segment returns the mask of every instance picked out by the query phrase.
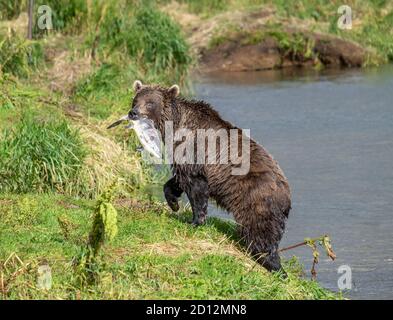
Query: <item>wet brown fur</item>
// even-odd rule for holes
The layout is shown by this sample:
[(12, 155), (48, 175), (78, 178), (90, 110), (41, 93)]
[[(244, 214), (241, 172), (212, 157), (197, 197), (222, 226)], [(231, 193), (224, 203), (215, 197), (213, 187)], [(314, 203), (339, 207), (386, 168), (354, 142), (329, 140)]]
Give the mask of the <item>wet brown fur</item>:
[[(278, 164), (262, 146), (251, 140), (250, 145), (250, 169), (247, 174), (239, 176), (230, 174), (233, 164), (173, 164), (174, 178), (166, 183), (165, 190), (168, 203), (174, 210), (178, 209), (177, 200), (182, 191), (186, 192), (193, 206), (195, 224), (204, 223), (207, 212), (207, 198), (214, 199), (219, 206), (232, 213), (239, 227), (241, 235), (251, 253), (269, 270), (277, 270), (281, 269), (280, 259), (277, 252), (278, 246), (284, 232), (285, 224), (291, 207), (290, 190), (287, 180)], [(230, 123), (222, 119), (219, 114), (203, 101), (187, 100), (178, 96), (178, 87), (165, 88), (157, 86), (141, 86), (135, 88), (137, 92), (133, 102), (133, 108), (143, 115), (152, 119), (165, 139), (164, 129), (165, 121), (173, 121), (174, 131), (180, 128), (186, 128), (195, 132), (198, 129), (223, 129), (227, 130), (236, 128)]]

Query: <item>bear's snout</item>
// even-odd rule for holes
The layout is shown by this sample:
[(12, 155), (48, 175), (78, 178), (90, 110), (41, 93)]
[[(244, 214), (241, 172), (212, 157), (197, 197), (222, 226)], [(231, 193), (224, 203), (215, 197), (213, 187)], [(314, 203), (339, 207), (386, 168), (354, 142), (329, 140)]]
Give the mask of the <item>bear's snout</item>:
[(129, 113), (129, 117), (131, 120), (135, 120), (134, 121), (139, 119), (140, 115), (139, 109), (136, 107), (134, 107)]

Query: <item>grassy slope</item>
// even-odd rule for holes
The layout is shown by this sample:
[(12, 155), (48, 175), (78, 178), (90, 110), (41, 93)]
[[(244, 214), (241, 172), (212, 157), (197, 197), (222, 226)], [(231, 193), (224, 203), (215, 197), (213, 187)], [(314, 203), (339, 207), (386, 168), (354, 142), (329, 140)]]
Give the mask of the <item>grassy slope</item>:
[[(78, 254), (87, 237), (94, 203), (90, 201), (73, 199), (59, 195), (44, 195), (38, 196), (33, 194), (24, 196), (6, 195), (0, 196), (1, 211), (0, 244), (0, 261), (4, 261), (15, 251), (23, 264), (12, 258), (1, 271), (5, 280), (7, 292), (0, 297), (10, 299), (211, 299), (331, 299), (339, 297), (321, 288), (317, 283), (301, 279), (301, 270), (294, 260), (285, 263), (290, 278), (284, 280), (270, 274), (257, 265), (237, 247), (233, 233), (233, 226), (211, 218), (206, 226), (195, 228), (183, 221), (191, 217), (189, 211), (179, 215), (173, 215), (160, 203), (134, 202), (124, 201), (118, 203), (118, 218), (119, 234), (112, 243), (106, 245), (103, 251), (101, 281), (98, 285), (79, 287), (71, 261)], [(36, 267), (44, 260), (52, 267), (53, 287), (49, 292), (36, 289)], [(68, 227), (61, 228), (58, 222), (58, 216)], [(20, 270), (16, 277), (10, 278), (16, 270)]]
[[(85, 244), (92, 219), (94, 200), (83, 199), (97, 196), (114, 177), (123, 177), (129, 184), (122, 192), (129, 199), (149, 198), (142, 190), (153, 182), (161, 183), (164, 174), (153, 173), (152, 168), (140, 162), (135, 150), (135, 137), (122, 130), (107, 132), (105, 126), (128, 108), (132, 81), (137, 77), (149, 82), (171, 83), (178, 80), (178, 73), (170, 74), (152, 72), (148, 66), (124, 55), (122, 50), (103, 53), (99, 64), (87, 68), (80, 77), (76, 72), (87, 64), (83, 60), (85, 42), (78, 36), (66, 38), (57, 37), (42, 41), (46, 49), (61, 48), (54, 61), (50, 61), (45, 70), (27, 79), (18, 79), (0, 74), (0, 129), (11, 128), (20, 120), (23, 109), (31, 110), (40, 121), (61, 118), (65, 119), (74, 127), (80, 129), (87, 149), (93, 147), (86, 160), (86, 171), (92, 174), (85, 184), (69, 195), (43, 194), (0, 194), (0, 280), (0, 299), (33, 299), (48, 298), (59, 299), (174, 298), (294, 299), (324, 299), (341, 297), (321, 288), (318, 283), (301, 279), (302, 270), (293, 260), (285, 263), (289, 277), (286, 281), (267, 273), (252, 261), (237, 244), (233, 226), (210, 219), (208, 225), (195, 229), (184, 221), (190, 217), (190, 212), (186, 211), (178, 216), (169, 213), (165, 205), (143, 201), (118, 202), (119, 214), (119, 234), (112, 243), (106, 245), (103, 252), (100, 284), (82, 288), (78, 283), (78, 276), (72, 265), (73, 259)], [(53, 276), (53, 288), (48, 292), (36, 289), (37, 265), (45, 260), (51, 265)], [(64, 77), (75, 79), (70, 84), (55, 76), (68, 72), (75, 64), (76, 74)], [(49, 90), (48, 85), (54, 84), (65, 90), (57, 91)], [(81, 191), (87, 196), (81, 198)]]

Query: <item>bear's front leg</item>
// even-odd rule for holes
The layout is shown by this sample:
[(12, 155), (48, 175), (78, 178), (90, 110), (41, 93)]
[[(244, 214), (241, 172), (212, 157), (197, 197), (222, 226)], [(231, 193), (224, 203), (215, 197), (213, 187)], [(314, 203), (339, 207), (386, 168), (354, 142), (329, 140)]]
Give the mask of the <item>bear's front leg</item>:
[(205, 176), (201, 175), (192, 176), (189, 183), (187, 184), (186, 193), (190, 202), (192, 208), (193, 214), (193, 218), (192, 225), (197, 226), (205, 223), (207, 216), (208, 201), (209, 195), (208, 186), (208, 182)]
[(173, 177), (165, 183), (164, 188), (164, 194), (167, 202), (169, 206), (173, 211), (177, 212), (179, 209), (178, 198), (181, 198), (180, 197), (183, 192), (183, 191), (178, 183), (175, 178), (176, 177)]

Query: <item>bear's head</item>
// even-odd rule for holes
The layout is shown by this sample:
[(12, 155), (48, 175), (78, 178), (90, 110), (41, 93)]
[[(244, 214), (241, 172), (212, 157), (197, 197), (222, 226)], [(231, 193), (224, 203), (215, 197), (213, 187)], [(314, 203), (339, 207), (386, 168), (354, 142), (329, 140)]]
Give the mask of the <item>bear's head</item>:
[(178, 85), (174, 85), (169, 88), (166, 88), (157, 86), (143, 85), (141, 81), (138, 80), (134, 82), (134, 86), (135, 96), (132, 102), (132, 107), (128, 115), (131, 120), (137, 120), (143, 118), (148, 118), (152, 120), (157, 124), (161, 118), (165, 108), (170, 108), (174, 99), (180, 94), (180, 90)]

